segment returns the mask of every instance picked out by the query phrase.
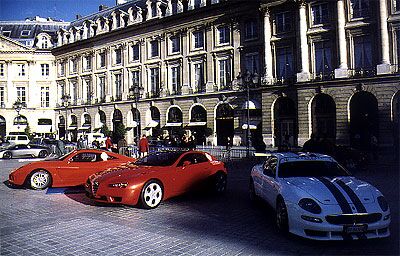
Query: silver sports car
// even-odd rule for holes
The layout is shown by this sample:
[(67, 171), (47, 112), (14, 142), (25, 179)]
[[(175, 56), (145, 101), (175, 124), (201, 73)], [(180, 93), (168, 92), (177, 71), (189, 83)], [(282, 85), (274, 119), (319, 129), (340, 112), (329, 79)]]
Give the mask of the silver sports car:
[(0, 158), (6, 159), (24, 157), (37, 157), (44, 158), (48, 156), (50, 152), (49, 148), (39, 145), (33, 145), (27, 144), (29, 145), (16, 144), (18, 145), (13, 145), (6, 148), (0, 150)]

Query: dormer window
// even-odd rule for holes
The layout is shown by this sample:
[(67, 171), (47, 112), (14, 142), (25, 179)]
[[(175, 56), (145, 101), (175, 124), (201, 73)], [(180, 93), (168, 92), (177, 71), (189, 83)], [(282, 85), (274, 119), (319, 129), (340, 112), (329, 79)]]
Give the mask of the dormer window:
[(24, 37), (25, 37), (29, 36), (31, 31), (29, 30), (22, 30), (21, 32), (21, 36)]
[(41, 36), (43, 37), (40, 39), (42, 39), (41, 48), (43, 49), (47, 49), (48, 47), (48, 40), (45, 36)]
[(157, 8), (155, 3), (152, 3), (151, 6), (152, 17), (157, 17)]
[(3, 31), (2, 34), (3, 36), (10, 37), (11, 35), (11, 31)]

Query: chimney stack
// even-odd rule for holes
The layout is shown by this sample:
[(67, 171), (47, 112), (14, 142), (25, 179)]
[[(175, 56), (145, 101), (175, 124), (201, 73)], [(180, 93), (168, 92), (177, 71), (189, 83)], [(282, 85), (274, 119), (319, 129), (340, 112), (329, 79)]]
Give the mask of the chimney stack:
[(83, 17), (79, 14), (76, 14), (76, 18), (77, 20), (82, 18)]
[(99, 7), (99, 11), (102, 11), (107, 9), (108, 7), (105, 5), (100, 5)]

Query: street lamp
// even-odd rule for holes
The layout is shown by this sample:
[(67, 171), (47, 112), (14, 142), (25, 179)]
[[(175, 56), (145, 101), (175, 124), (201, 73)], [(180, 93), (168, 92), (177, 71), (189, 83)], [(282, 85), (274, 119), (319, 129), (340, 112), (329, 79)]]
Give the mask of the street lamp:
[(134, 99), (136, 108), (135, 118), (136, 124), (136, 137), (137, 137), (136, 141), (137, 145), (139, 141), (139, 124), (140, 120), (139, 119), (139, 115), (137, 114), (138, 110), (138, 102), (141, 97), (142, 94), (144, 90), (145, 89), (141, 86), (140, 86), (137, 80), (138, 79), (134, 79), (133, 84), (129, 89), (129, 97), (130, 99)]
[(67, 94), (63, 94), (61, 98), (63, 106), (64, 106), (65, 110), (65, 135), (64, 133), (65, 138), (63, 139), (67, 139), (67, 124), (68, 120), (67, 109), (70, 103), (71, 96)]
[(20, 98), (17, 98), (17, 101), (13, 103), (13, 109), (16, 110), (17, 114), (17, 118), (18, 124), (17, 128), (19, 132), (19, 125), (21, 120), (20, 119), (20, 112), (24, 106), (24, 104), (25, 103), (21, 102)]
[(242, 90), (246, 90), (247, 95), (247, 100), (245, 105), (246, 109), (246, 118), (247, 122), (246, 137), (246, 156), (249, 157), (250, 155), (250, 87), (253, 87), (259, 84), (259, 77), (258, 73), (251, 73), (251, 72), (247, 70), (245, 74), (241, 74), (240, 72), (237, 78), (238, 80), (238, 84)]

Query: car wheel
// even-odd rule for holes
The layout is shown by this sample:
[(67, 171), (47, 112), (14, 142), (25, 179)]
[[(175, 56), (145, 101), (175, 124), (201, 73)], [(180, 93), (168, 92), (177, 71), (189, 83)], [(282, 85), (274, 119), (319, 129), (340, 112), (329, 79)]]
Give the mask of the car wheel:
[(48, 156), (48, 152), (45, 150), (43, 150), (39, 152), (38, 157), (40, 158), (44, 158)]
[(43, 170), (37, 170), (39, 171), (35, 171), (30, 177), (30, 187), (33, 189), (38, 190), (47, 188), (51, 183), (51, 176), (47, 171)]
[(276, 215), (276, 224), (278, 231), (279, 232), (285, 235), (288, 233), (288, 216), (287, 209), (285, 203), (283, 199), (279, 199), (277, 200)]
[(150, 209), (156, 208), (161, 202), (163, 197), (163, 190), (162, 186), (159, 182), (154, 180), (150, 180), (144, 185), (142, 190), (141, 193), (141, 204), (143, 208)]
[(12, 157), (12, 153), (10, 152), (4, 152), (3, 154), (3, 158), (6, 159), (11, 159)]
[(214, 177), (214, 192), (218, 193), (216, 194), (221, 194), (225, 192), (226, 190), (227, 182), (227, 178), (226, 174), (222, 172), (218, 172)]
[(259, 197), (256, 195), (255, 191), (254, 182), (252, 178), (251, 177), (249, 184), (249, 195), (250, 201), (255, 202), (259, 201)]

